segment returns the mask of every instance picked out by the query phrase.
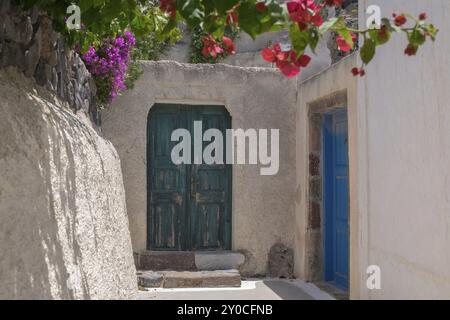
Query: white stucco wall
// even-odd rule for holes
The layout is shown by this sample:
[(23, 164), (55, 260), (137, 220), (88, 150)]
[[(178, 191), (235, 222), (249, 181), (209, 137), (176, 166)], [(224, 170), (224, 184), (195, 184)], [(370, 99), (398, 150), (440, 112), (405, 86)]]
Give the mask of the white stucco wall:
[(428, 43), (421, 49), (416, 57), (409, 58), (402, 54), (407, 43), (403, 38), (379, 49), (375, 62), (367, 68), (368, 76), (360, 81), (365, 90), (360, 90), (359, 108), (364, 108), (366, 113), (365, 138), (361, 143), (367, 147), (366, 164), (359, 172), (367, 177), (366, 198), (360, 204), (360, 212), (363, 217), (362, 231), (367, 248), (362, 254), (366, 264), (378, 264), (382, 271), (382, 290), (370, 292), (361, 285), (361, 297), (377, 298), (450, 298), (450, 147), (450, 23), (448, 19), (450, 12), (450, 2), (446, 0), (395, 0), (360, 1), (361, 10), (368, 4), (379, 4), (384, 16), (396, 11), (405, 11), (417, 15), (422, 12), (427, 12), (431, 21), (441, 30), (436, 44)]
[[(408, 57), (402, 54), (407, 44), (404, 35), (397, 35), (391, 43), (379, 48), (375, 59), (367, 69), (367, 75), (363, 78), (353, 78), (349, 72), (352, 67), (358, 65), (353, 56), (300, 85), (297, 115), (297, 164), (307, 161), (307, 152), (310, 141), (307, 116), (309, 103), (325, 98), (331, 93), (338, 90), (347, 90), (349, 122), (350, 171), (350, 296), (354, 299), (450, 299), (450, 165), (450, 40), (448, 16), (450, 12), (450, 2), (446, 0), (373, 0), (360, 2), (360, 22), (365, 23), (364, 12), (368, 5), (379, 4), (384, 16), (390, 16), (394, 12), (409, 12), (415, 15), (425, 11), (440, 30), (436, 44), (429, 42), (421, 49), (416, 57)], [(307, 167), (305, 163), (297, 170), (296, 249), (296, 271), (298, 276), (308, 280), (308, 231), (306, 227), (306, 207), (308, 192)], [(382, 290), (368, 290), (366, 286), (366, 270), (369, 265), (378, 265), (381, 269)]]
[(111, 107), (103, 113), (103, 130), (105, 135), (114, 144), (121, 158), (133, 246), (136, 252), (146, 251), (147, 223), (147, 190), (146, 186), (147, 168), (146, 150), (147, 142), (147, 117), (151, 107), (156, 103), (205, 104), (224, 105), (231, 114), (233, 128), (280, 129), (280, 170), (277, 176), (260, 176), (260, 166), (248, 165), (233, 165), (232, 250), (245, 250), (247, 257), (247, 262), (242, 271), (249, 275), (266, 274), (268, 265), (268, 252), (275, 243), (280, 242), (289, 247), (293, 247), (294, 231), (292, 221), (294, 217), (295, 203), (295, 123), (296, 79), (287, 79), (274, 69), (252, 68), (243, 68), (224, 65), (195, 65), (181, 64), (173, 61), (143, 62), (144, 74), (138, 81), (135, 88), (117, 99)]
[[(350, 220), (352, 224), (358, 225), (358, 202), (360, 181), (357, 170), (360, 159), (364, 150), (359, 147), (361, 137), (359, 123), (364, 123), (364, 115), (357, 105), (358, 80), (350, 72), (351, 68), (356, 65), (356, 56), (352, 55), (339, 63), (299, 84), (298, 89), (298, 101), (296, 113), (296, 159), (297, 167), (296, 182), (295, 249), (295, 272), (296, 276), (307, 281), (313, 280), (313, 273), (317, 272), (316, 268), (322, 268), (313, 263), (314, 250), (321, 245), (320, 230), (311, 230), (308, 225), (310, 193), (309, 186), (309, 164), (310, 146), (320, 144), (321, 136), (310, 136), (310, 125), (309, 116), (310, 112), (323, 112), (335, 107), (346, 107), (348, 112), (349, 130), (350, 193)], [(351, 256), (350, 266), (351, 270), (359, 270), (358, 251), (353, 251), (353, 248), (359, 248), (360, 242), (356, 232), (352, 229), (350, 230)], [(346, 96), (346, 104), (339, 101), (334, 101), (337, 94)], [(352, 285), (360, 282), (356, 279), (351, 281)], [(322, 251), (315, 253), (321, 255)]]

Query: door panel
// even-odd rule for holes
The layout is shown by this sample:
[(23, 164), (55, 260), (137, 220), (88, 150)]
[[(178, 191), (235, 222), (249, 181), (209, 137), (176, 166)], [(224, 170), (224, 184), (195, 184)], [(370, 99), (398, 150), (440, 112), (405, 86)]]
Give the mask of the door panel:
[(348, 174), (349, 170), (348, 153), (348, 132), (347, 115), (345, 110), (341, 110), (325, 116), (324, 123), (324, 161), (325, 203), (325, 280), (330, 281), (344, 288), (348, 288), (349, 274), (349, 183)]
[[(203, 164), (201, 165), (192, 165), (190, 170), (191, 176), (191, 210), (190, 214), (191, 222), (191, 249), (196, 250), (231, 249), (231, 214), (230, 200), (231, 188), (231, 166), (222, 164), (209, 165)], [(226, 136), (226, 129), (231, 128), (231, 119), (224, 108), (216, 108), (194, 107), (192, 111), (190, 120), (191, 126), (194, 126), (194, 121), (202, 121), (203, 133), (209, 129), (218, 129), (222, 133), (224, 140)], [(205, 149), (210, 142), (203, 142), (203, 149)]]
[(185, 166), (177, 166), (172, 163), (171, 158), (171, 151), (175, 144), (171, 139), (171, 135), (174, 130), (180, 128), (186, 128), (183, 112), (179, 106), (166, 106), (162, 108), (155, 107), (149, 119), (148, 147), (147, 156), (149, 168), (148, 173), (148, 220), (148, 243), (151, 248), (155, 250), (182, 250), (185, 240), (186, 235), (181, 226), (185, 224), (185, 213), (184, 207), (186, 203), (186, 182), (185, 180), (186, 170)]
[[(171, 134), (175, 129), (184, 128), (191, 132), (192, 144), (192, 151), (194, 155), (194, 121), (202, 121), (203, 127), (203, 132), (212, 128), (220, 130), (225, 138), (226, 129), (231, 128), (231, 119), (224, 107), (205, 107), (170, 105), (155, 105), (149, 115), (148, 145), (148, 250), (231, 250), (231, 166), (222, 164), (208, 165), (185, 164), (177, 166), (171, 162), (171, 150), (179, 142), (171, 142)], [(211, 142), (203, 142), (204, 148)]]

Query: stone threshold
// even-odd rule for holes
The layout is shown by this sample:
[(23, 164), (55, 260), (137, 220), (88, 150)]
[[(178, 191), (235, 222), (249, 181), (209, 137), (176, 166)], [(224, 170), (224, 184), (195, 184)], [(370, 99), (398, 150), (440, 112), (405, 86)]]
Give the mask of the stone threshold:
[(136, 269), (146, 271), (205, 271), (228, 270), (238, 270), (245, 262), (245, 256), (241, 253), (230, 251), (203, 251), (191, 252), (169, 251), (146, 251), (140, 254), (135, 254)]
[(169, 289), (180, 288), (223, 288), (232, 287), (236, 288), (241, 286), (241, 278), (240, 273), (236, 270), (220, 270), (218, 271), (157, 271), (139, 271), (137, 274), (139, 288), (142, 290), (154, 288), (165, 288)]

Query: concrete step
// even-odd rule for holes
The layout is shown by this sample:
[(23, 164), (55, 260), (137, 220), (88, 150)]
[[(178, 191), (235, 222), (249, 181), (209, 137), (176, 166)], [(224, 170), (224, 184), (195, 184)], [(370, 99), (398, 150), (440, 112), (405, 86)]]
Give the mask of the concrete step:
[(136, 262), (136, 266), (138, 270), (153, 271), (207, 271), (239, 269), (245, 262), (245, 256), (240, 253), (229, 251), (186, 252), (167, 252), (147, 251), (135, 256)]
[(172, 271), (162, 271), (158, 272), (148, 271), (144, 271), (138, 272), (138, 284), (140, 288), (171, 288), (169, 289), (178, 288), (213, 288), (236, 287), (241, 287), (241, 276), (237, 270), (221, 270), (219, 271), (200, 271), (194, 272), (186, 271), (182, 272)]

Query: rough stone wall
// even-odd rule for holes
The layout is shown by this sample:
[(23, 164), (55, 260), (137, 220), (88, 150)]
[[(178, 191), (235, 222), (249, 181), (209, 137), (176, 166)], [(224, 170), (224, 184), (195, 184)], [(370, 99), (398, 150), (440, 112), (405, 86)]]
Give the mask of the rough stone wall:
[(23, 11), (10, 0), (1, 0), (0, 5), (0, 299), (132, 299), (137, 291), (136, 271), (133, 260), (120, 161), (114, 146), (97, 134), (99, 121), (95, 105), (95, 84), (78, 55), (68, 49), (62, 37), (53, 30), (50, 19), (37, 10)]
[(159, 62), (143, 62), (144, 74), (137, 82), (134, 90), (127, 92), (116, 100), (109, 109), (102, 113), (104, 134), (116, 147), (121, 158), (130, 220), (130, 227), (134, 250), (140, 252), (146, 249), (147, 229), (147, 158), (146, 154), (147, 142), (147, 121), (149, 112), (154, 103), (215, 104), (224, 105), (232, 116), (232, 128), (280, 129), (280, 172), (274, 176), (261, 176), (259, 166), (251, 165), (234, 165), (233, 172), (232, 249), (244, 252), (248, 260), (241, 270), (244, 275), (264, 275), (268, 273), (268, 259), (270, 248), (278, 242), (289, 248), (293, 246), (294, 230), (295, 188), (295, 129), (296, 79), (289, 79), (280, 74), (277, 70), (260, 68), (242, 68), (222, 64), (212, 65), (191, 65), (168, 61)]
[(61, 100), (66, 101), (74, 112), (81, 112), (89, 116), (94, 123), (100, 124), (95, 101), (96, 90), (94, 81), (88, 72), (79, 56), (67, 47), (63, 37), (53, 30), (51, 20), (44, 14), (34, 7), (28, 11), (24, 11), (10, 0), (2, 0), (0, 4), (0, 69), (10, 66), (15, 66), (28, 77), (33, 77), (40, 86), (44, 86), (51, 92), (56, 93)]
[(0, 72), (0, 253), (0, 299), (130, 299), (137, 291), (136, 272), (133, 260), (123, 184), (119, 158), (112, 144), (102, 138), (90, 127), (78, 119), (68, 108), (63, 106), (45, 89), (37, 87), (32, 79), (27, 78), (12, 68)]

